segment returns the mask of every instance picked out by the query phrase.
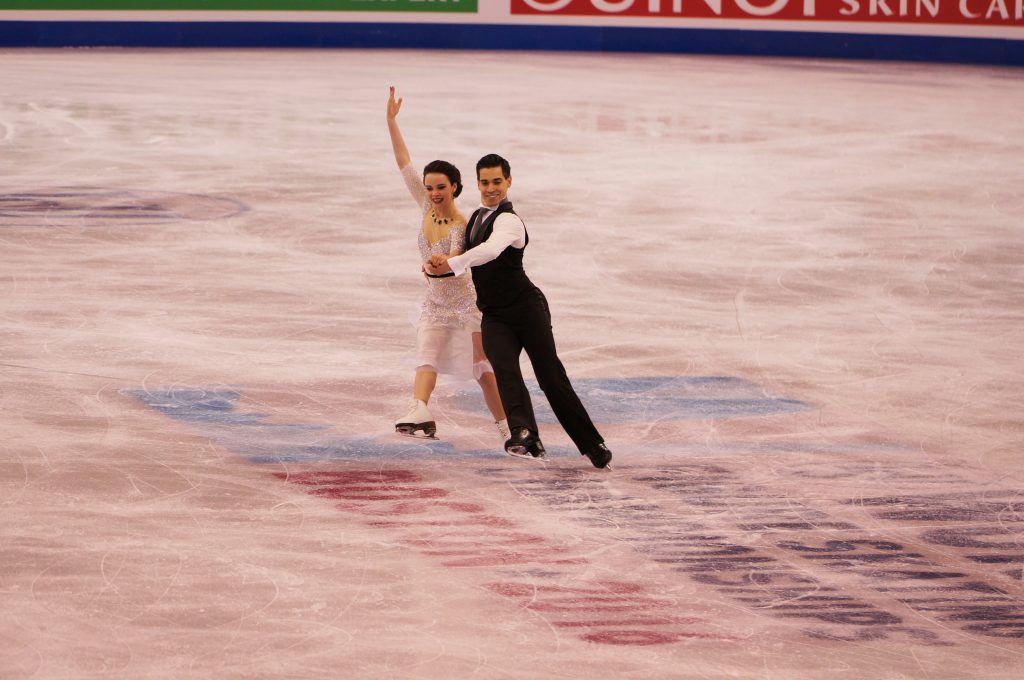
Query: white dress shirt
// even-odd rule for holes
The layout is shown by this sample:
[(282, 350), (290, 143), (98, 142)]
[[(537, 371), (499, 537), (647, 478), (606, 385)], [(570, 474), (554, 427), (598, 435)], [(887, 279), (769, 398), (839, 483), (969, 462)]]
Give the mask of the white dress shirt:
[[(463, 274), (469, 268), (489, 262), (495, 259), (509, 246), (523, 248), (526, 244), (526, 233), (525, 226), (521, 219), (514, 213), (507, 212), (499, 215), (494, 222), (491, 234), (486, 241), (468, 250), (463, 254), (448, 258), (448, 264), (456, 276)], [(496, 208), (481, 206), (486, 212), (482, 213), (478, 218), (481, 222), (488, 219)], [(466, 229), (471, 229), (473, 225), (469, 224)]]

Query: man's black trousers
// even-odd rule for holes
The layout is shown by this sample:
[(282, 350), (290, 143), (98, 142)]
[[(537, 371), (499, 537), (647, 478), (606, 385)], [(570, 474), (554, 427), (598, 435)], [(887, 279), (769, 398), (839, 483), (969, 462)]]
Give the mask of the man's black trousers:
[(536, 288), (521, 297), (515, 304), (495, 310), (484, 311), (482, 318), (482, 338), (484, 351), (494, 370), (499, 392), (510, 429), (526, 427), (534, 433), (538, 431), (533, 405), (520, 369), (520, 354), (525, 350), (531, 362), (539, 385), (559, 422), (581, 452), (603, 441), (574, 390), (556, 351), (548, 305), (542, 292)]

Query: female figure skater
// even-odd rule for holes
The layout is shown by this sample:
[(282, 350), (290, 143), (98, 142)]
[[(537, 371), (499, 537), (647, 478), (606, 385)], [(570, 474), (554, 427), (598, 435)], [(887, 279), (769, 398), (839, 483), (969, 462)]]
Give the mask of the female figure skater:
[[(449, 372), (470, 361), (469, 346), (472, 352), (472, 369), (503, 442), (510, 436), (492, 368), (483, 351), (480, 328), (481, 314), (476, 305), (476, 296), (470, 273), (459, 275), (426, 276), (426, 292), (417, 329), (417, 365), (413, 388), (413, 397), (409, 412), (395, 422), (396, 432), (415, 436), (420, 430), (428, 437), (434, 437), (436, 426), (427, 405), (436, 383), (438, 371)], [(426, 262), (433, 254), (456, 255), (462, 252), (466, 220), (453, 201), (462, 191), (461, 175), (455, 165), (437, 159), (426, 166), (421, 177), (411, 165), (410, 156), (396, 120), (403, 100), (395, 97), (395, 89), (392, 85), (387, 105), (387, 122), (396, 162), (414, 199), (421, 208), (423, 216), (418, 238), (421, 261)]]

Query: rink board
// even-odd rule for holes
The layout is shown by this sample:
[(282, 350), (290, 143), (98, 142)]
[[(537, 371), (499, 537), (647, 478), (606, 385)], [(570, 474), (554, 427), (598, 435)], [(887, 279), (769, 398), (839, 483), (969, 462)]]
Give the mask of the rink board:
[(1024, 65), (1024, 3), (1020, 0), (816, 0), (760, 2), (745, 0), (706, 0), (693, 2), (561, 0), (512, 0), (508, 3), (383, 1), (309, 0), (288, 3), (275, 0), (221, 0), (214, 2), (163, 0), (128, 2), (117, 0), (0, 0), (0, 47), (261, 47), (284, 48), (425, 48), (674, 53), (928, 61)]

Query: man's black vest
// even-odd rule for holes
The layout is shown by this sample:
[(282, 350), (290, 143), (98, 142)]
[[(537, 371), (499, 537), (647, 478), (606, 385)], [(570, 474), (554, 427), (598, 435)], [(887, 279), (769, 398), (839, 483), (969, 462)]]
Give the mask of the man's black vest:
[[(526, 233), (523, 249), (509, 245), (495, 260), (471, 268), (472, 276), (477, 295), (477, 305), (481, 311), (505, 307), (514, 304), (523, 294), (536, 289), (526, 275), (523, 265), (523, 255), (530, 238)], [(475, 238), (471, 238), (472, 225), (483, 208), (477, 210), (470, 219), (466, 230), (464, 250), (467, 250), (487, 240), (493, 231), (493, 225), (498, 215), (508, 212), (515, 214), (511, 202), (505, 201), (496, 208), (477, 231)]]

